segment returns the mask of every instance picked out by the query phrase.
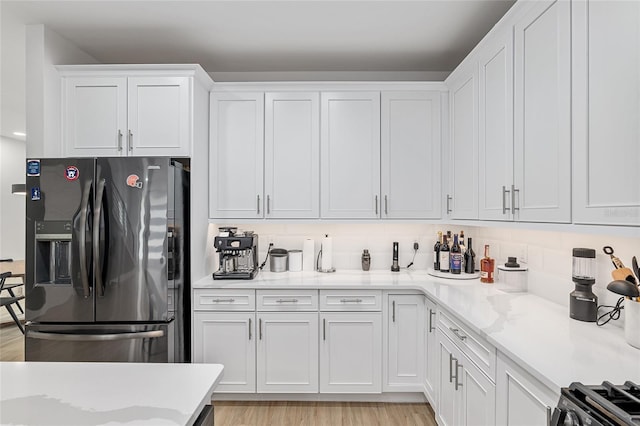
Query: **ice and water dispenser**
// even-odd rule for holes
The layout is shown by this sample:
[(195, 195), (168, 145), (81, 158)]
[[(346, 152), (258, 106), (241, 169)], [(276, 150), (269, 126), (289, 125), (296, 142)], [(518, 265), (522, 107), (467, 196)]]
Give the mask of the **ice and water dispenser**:
[(71, 221), (38, 221), (35, 225), (35, 284), (71, 284), (72, 276), (72, 269), (71, 265), (72, 255), (72, 225)]

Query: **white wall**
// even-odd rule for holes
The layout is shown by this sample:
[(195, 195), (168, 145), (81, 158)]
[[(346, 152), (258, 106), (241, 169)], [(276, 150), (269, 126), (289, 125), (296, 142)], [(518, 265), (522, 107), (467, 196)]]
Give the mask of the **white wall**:
[(0, 137), (0, 258), (24, 259), (25, 254), (25, 196), (11, 194), (11, 184), (25, 183), (25, 169), (26, 145), (24, 141), (4, 137)]
[(61, 155), (61, 89), (60, 78), (55, 66), (65, 64), (86, 64), (97, 63), (97, 60), (78, 48), (73, 44), (41, 24), (26, 26), (26, 113), (27, 157), (56, 157)]

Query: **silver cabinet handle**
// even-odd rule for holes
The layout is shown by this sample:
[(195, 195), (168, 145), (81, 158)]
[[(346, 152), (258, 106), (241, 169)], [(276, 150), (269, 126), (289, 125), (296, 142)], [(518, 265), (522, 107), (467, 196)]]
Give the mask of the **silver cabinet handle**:
[(395, 301), (392, 301), (392, 322), (395, 322)]
[(375, 214), (378, 215), (378, 195), (375, 195)]
[(452, 210), (450, 208), (450, 202), (452, 199), (452, 197), (448, 194), (447, 193), (446, 204), (446, 213), (448, 214), (452, 212)]
[(511, 185), (511, 196), (512, 200), (511, 209), (513, 215), (515, 215), (515, 211), (518, 210), (520, 210), (519, 207), (516, 207), (516, 194), (517, 192), (519, 196), (519, 189), (515, 188), (515, 186), (513, 185)]
[(122, 138), (123, 134), (122, 133), (118, 128), (117, 135), (118, 151), (122, 151)]
[(266, 214), (270, 214), (270, 197), (271, 196), (267, 195), (266, 202)]
[(457, 337), (461, 340), (464, 341), (466, 340), (467, 336), (460, 333), (459, 330), (454, 328), (450, 327), (449, 328), (454, 334)]
[(502, 213), (505, 214), (506, 214), (509, 209), (506, 206), (505, 195), (511, 193), (511, 191), (506, 189), (506, 186), (503, 186), (502, 189)]
[(387, 195), (384, 196), (385, 210), (385, 215), (388, 215), (388, 199)]
[(546, 420), (547, 418), (546, 424), (547, 426), (551, 426), (552, 416), (552, 409), (550, 406), (546, 406)]
[(431, 332), (435, 330), (435, 327), (433, 327), (433, 317), (434, 317), (436, 312), (431, 309), (429, 309), (429, 332)]
[(450, 353), (449, 362), (450, 371), (450, 375), (449, 380), (451, 384), (453, 381), (454, 376), (453, 375), (453, 362), (455, 358), (453, 357), (452, 353)]
[(129, 151), (133, 151), (133, 134), (130, 129), (128, 132), (128, 147)]
[(354, 299), (350, 299), (342, 298), (344, 299), (340, 299), (340, 303), (362, 303), (363, 301), (363, 300), (358, 298)]
[(257, 214), (260, 214), (260, 197), (261, 196), (257, 195)]
[(260, 317), (259, 322), (259, 340), (262, 340), (262, 320)]
[(232, 298), (227, 299), (223, 299), (217, 298), (219, 299), (212, 299), (212, 302), (215, 303), (232, 303), (236, 300)]
[(249, 340), (253, 339), (252, 338), (252, 320), (250, 317), (248, 320), (248, 328)]
[(455, 367), (455, 383), (454, 381), (456, 391), (460, 388), (458, 387), (462, 387), (462, 383), (459, 382), (459, 375), (458, 370), (459, 368), (463, 368), (463, 365), (459, 363), (457, 359), (455, 358), (454, 357)]
[(326, 340), (326, 319), (323, 319), (323, 341)]
[(280, 299), (276, 300), (276, 303), (298, 303), (298, 299), (294, 299), (296, 298), (292, 299)]

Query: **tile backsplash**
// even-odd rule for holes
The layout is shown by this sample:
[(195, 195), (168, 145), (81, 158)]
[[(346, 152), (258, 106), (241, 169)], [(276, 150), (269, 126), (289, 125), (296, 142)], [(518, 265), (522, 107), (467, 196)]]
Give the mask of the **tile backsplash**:
[(392, 262), (392, 242), (399, 242), (399, 262), (401, 267), (405, 267), (413, 260), (413, 243), (418, 241), (419, 247), (412, 268), (424, 270), (433, 265), (433, 248), (438, 230), (450, 230), (454, 233), (464, 230), (465, 236), (473, 238), (473, 245), (478, 260), (482, 256), (484, 244), (490, 244), (491, 256), (496, 259), (496, 265), (504, 264), (508, 256), (514, 256), (529, 267), (529, 292), (567, 307), (569, 303), (569, 293), (575, 288), (571, 279), (572, 267), (572, 249), (577, 246), (596, 249), (596, 283), (593, 291), (599, 297), (599, 304), (615, 305), (619, 296), (605, 289), (611, 279), (612, 266), (609, 256), (603, 253), (602, 246), (611, 245), (617, 255), (627, 267), (631, 267), (631, 260), (634, 255), (640, 258), (640, 238), (575, 233), (479, 226), (475, 227), (467, 226), (411, 223), (356, 223), (352, 224), (336, 223), (292, 224), (262, 223), (237, 226), (241, 230), (252, 230), (259, 235), (259, 261), (264, 261), (269, 243), (273, 243), (275, 248), (302, 249), (304, 240), (310, 238), (315, 239), (315, 254), (319, 251), (322, 237), (327, 234), (333, 238), (333, 265), (337, 270), (360, 269), (362, 249), (368, 249), (371, 255), (371, 270), (389, 270)]

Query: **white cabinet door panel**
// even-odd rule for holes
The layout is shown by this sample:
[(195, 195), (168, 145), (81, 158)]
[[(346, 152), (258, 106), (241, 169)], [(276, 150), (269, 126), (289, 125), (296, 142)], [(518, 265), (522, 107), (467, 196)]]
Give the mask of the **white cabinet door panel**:
[(127, 134), (127, 77), (99, 77), (83, 78), (67, 77), (65, 81), (65, 96), (63, 114), (63, 132), (65, 156), (71, 157), (86, 156), (117, 156), (126, 155), (125, 138)]
[(539, 1), (515, 26), (515, 141), (514, 150), (515, 186), (517, 191), (515, 197), (516, 220), (544, 222), (571, 222), (571, 116), (571, 100), (570, 1)]
[(380, 206), (380, 92), (345, 92), (329, 93), (321, 93), (321, 214), (323, 218), (378, 218)]
[(224, 365), (224, 376), (216, 389), (217, 392), (233, 392), (254, 393), (256, 389), (256, 355), (255, 332), (255, 312), (194, 312), (194, 347), (193, 362), (198, 363), (215, 363)]
[(433, 407), (437, 407), (439, 370), (440, 366), (438, 360), (438, 346), (436, 336), (436, 315), (437, 309), (435, 303), (425, 297), (425, 327), (426, 331), (425, 346), (425, 389), (427, 394), (427, 398)]
[(321, 313), (320, 369), (320, 393), (380, 393), (382, 388), (382, 312), (354, 313)]
[(296, 313), (292, 312), (274, 313), (257, 313), (258, 324), (257, 363), (257, 392), (262, 393), (318, 393), (318, 313)]
[(319, 124), (320, 120), (319, 103), (319, 94), (314, 92), (289, 92), (285, 93), (265, 93), (265, 182), (266, 218), (319, 218), (319, 191), (320, 187), (319, 176), (320, 155), (319, 148)]
[(263, 93), (244, 92), (238, 93), (215, 92), (211, 93), (211, 143), (209, 167), (210, 191), (210, 218), (262, 218), (264, 214), (263, 186), (264, 114)]
[(640, 127), (638, 123), (640, 115), (640, 3), (633, 1), (588, 1), (572, 2), (573, 30), (573, 96), (574, 222), (613, 225), (640, 225)]
[(495, 384), (488, 379), (466, 356), (462, 356), (459, 360), (458, 381), (461, 385), (458, 390), (461, 394), (461, 406), (459, 412), (460, 417), (456, 424), (465, 426), (484, 425), (492, 425), (496, 424), (495, 419), (496, 410), (495, 405), (495, 396), (496, 388)]
[(130, 155), (141, 156), (186, 156), (190, 155), (191, 127), (190, 119), (192, 116), (190, 94), (190, 77), (129, 77), (128, 82), (128, 149)]
[(382, 92), (381, 111), (381, 132), (382, 216), (386, 218), (424, 219), (441, 217), (440, 193), (441, 183), (441, 129), (440, 92), (401, 91), (395, 92)]
[(456, 411), (459, 407), (459, 394), (456, 390), (453, 382), (454, 376), (453, 367), (456, 348), (438, 328), (436, 331), (438, 351), (439, 368), (437, 409), (435, 410), (438, 424), (442, 426), (454, 426), (456, 421), (457, 416)]
[(424, 297), (420, 295), (389, 295), (387, 309), (387, 352), (386, 356), (387, 366), (386, 370), (387, 374), (384, 391), (422, 391), (424, 368)]

